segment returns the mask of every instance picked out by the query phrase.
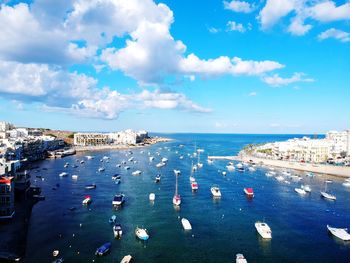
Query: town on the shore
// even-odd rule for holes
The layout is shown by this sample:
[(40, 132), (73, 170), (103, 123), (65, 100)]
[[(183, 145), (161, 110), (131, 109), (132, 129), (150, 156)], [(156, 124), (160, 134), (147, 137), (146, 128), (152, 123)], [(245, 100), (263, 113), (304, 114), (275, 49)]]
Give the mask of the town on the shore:
[(74, 154), (78, 151), (108, 149), (126, 149), (145, 146), (161, 142), (168, 141), (168, 139), (159, 137), (150, 137), (147, 131), (134, 131), (130, 129), (123, 131), (108, 133), (76, 133), (65, 131), (56, 131), (47, 129), (43, 129), (16, 127), (12, 124), (1, 120), (0, 125), (0, 220), (9, 220), (15, 215), (15, 200), (25, 195), (25, 198), (41, 198), (39, 188), (31, 186), (30, 181), (30, 170), (36, 168), (32, 165), (36, 161), (48, 158), (61, 158), (65, 156)]

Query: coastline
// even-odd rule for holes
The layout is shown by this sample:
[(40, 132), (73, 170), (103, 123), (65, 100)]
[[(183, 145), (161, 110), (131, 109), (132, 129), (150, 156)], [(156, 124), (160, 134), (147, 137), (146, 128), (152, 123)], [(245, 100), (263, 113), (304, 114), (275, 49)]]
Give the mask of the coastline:
[(244, 162), (249, 162), (251, 159), (255, 163), (260, 165), (260, 164), (272, 166), (281, 168), (297, 170), (301, 171), (334, 176), (342, 178), (350, 178), (350, 167), (340, 166), (334, 166), (330, 165), (318, 164), (303, 163), (293, 162), (278, 160), (274, 160), (256, 157), (248, 155), (242, 155), (240, 156), (209, 156), (208, 159), (229, 160), (234, 160)]
[(77, 152), (95, 151), (112, 150), (128, 150), (138, 148), (142, 148), (150, 146), (158, 143), (167, 142), (173, 141), (173, 139), (161, 137), (154, 137), (146, 139), (143, 143), (132, 145), (120, 145), (116, 144), (106, 145), (101, 145), (91, 146), (93, 145), (87, 146), (73, 146), (73, 149)]

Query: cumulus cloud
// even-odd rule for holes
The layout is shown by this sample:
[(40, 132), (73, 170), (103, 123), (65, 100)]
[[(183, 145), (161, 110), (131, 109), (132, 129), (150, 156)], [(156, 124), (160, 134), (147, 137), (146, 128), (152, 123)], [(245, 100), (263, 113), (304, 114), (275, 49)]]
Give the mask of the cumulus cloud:
[(289, 78), (283, 78), (278, 75), (279, 74), (275, 74), (272, 76), (264, 76), (262, 79), (264, 82), (271, 86), (277, 87), (282, 86), (288, 85), (293, 83), (302, 82), (312, 82), (315, 80), (311, 78), (302, 78), (306, 75), (303, 73), (295, 73)]
[(231, 2), (223, 1), (224, 7), (226, 9), (236, 12), (249, 13), (255, 10), (255, 6), (254, 5), (249, 3), (250, 2), (232, 0)]
[(342, 42), (350, 42), (350, 33), (340, 30), (338, 30), (334, 28), (331, 28), (323, 32), (318, 35), (318, 39), (321, 41), (326, 39), (333, 38), (338, 40)]
[(243, 33), (247, 30), (244, 26), (243, 24), (235, 22), (236, 21), (228, 21), (227, 26), (227, 31), (237, 31)]
[(321, 2), (316, 4), (312, 7), (310, 9), (310, 13), (311, 17), (319, 21), (324, 22), (328, 22), (340, 20), (350, 20), (350, 2), (345, 3), (342, 5), (338, 6), (337, 7), (335, 2), (333, 1), (323, 1)]

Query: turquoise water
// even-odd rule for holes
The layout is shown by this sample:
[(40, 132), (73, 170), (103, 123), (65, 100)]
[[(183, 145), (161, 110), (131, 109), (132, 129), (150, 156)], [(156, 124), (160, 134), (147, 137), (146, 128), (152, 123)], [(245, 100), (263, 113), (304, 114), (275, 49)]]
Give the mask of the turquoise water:
[[(224, 171), (228, 161), (216, 161), (211, 166), (206, 163), (206, 155), (235, 155), (245, 144), (288, 139), (295, 136), (283, 135), (225, 135), (203, 134), (175, 134), (166, 136), (174, 138), (174, 141), (132, 151), (133, 155), (126, 155), (129, 151), (104, 151), (79, 154), (58, 160), (49, 160), (39, 163), (40, 168), (48, 168), (32, 172), (32, 180), (38, 175), (44, 176), (44, 181), (37, 180), (36, 184), (42, 187), (46, 200), (37, 204), (33, 209), (28, 233), (26, 262), (53, 262), (52, 251), (58, 249), (67, 262), (119, 262), (124, 255), (131, 254), (136, 262), (234, 262), (236, 253), (243, 253), (249, 262), (350, 262), (350, 245), (336, 240), (327, 233), (326, 224), (338, 227), (350, 227), (350, 191), (341, 185), (342, 181), (336, 181), (329, 187), (337, 196), (337, 201), (331, 202), (321, 199), (319, 193), (325, 180), (320, 177), (310, 178), (303, 177), (303, 182), (311, 185), (313, 191), (310, 196), (302, 197), (293, 191), (300, 183), (286, 184), (265, 176), (266, 169), (259, 168), (254, 172), (229, 172), (224, 177), (218, 170)], [(195, 144), (206, 151), (202, 155), (203, 168), (194, 175), (199, 185), (198, 193), (192, 193), (189, 178), (192, 159), (186, 154), (193, 153)], [(273, 236), (271, 241), (262, 240), (255, 231), (254, 223), (259, 220), (264, 220), (272, 228)], [(175, 186), (175, 177), (172, 169), (179, 169), (183, 173), (179, 177), (179, 192), (183, 198), (180, 210), (174, 209), (172, 202)], [(112, 227), (107, 221), (114, 213), (123, 228), (123, 238), (114, 241)], [(126, 203), (120, 210), (114, 210), (111, 204), (113, 195), (120, 192), (126, 194)], [(112, 242), (111, 253), (103, 257), (96, 257), (94, 253), (97, 247), (108, 241)], [(136, 226), (148, 228), (150, 238), (146, 243), (136, 239), (134, 233)], [(153, 183), (158, 170), (155, 166), (162, 157), (169, 158), (168, 164), (162, 168), (162, 178), (159, 184)], [(209, 188), (214, 184), (219, 185), (222, 193), (221, 200), (213, 200)], [(116, 164), (127, 160), (132, 156), (139, 162), (135, 164), (127, 163), (131, 168), (128, 172), (122, 168), (116, 168)], [(183, 216), (192, 223), (192, 231), (184, 232), (180, 220)], [(243, 192), (243, 187), (254, 187), (255, 197), (251, 200), (247, 199)], [(109, 163), (104, 163), (105, 173), (96, 172), (101, 165), (100, 159), (104, 156), (110, 156)], [(80, 205), (86, 194), (91, 195), (93, 202), (88, 208)], [(110, 179), (116, 172), (121, 174), (121, 184), (117, 185)], [(84, 185), (95, 182), (98, 187), (94, 190), (85, 190)], [(147, 199), (150, 192), (156, 193), (156, 199), (153, 204)], [(66, 162), (77, 164), (78, 168), (62, 168)], [(66, 170), (70, 175), (65, 178), (59, 178), (58, 174)], [(131, 172), (138, 169), (143, 173), (139, 176), (132, 176)], [(79, 176), (77, 182), (71, 179), (72, 173)], [(94, 155), (94, 160), (86, 160), (85, 155)], [(150, 164), (148, 152), (156, 158)], [(61, 186), (56, 190), (51, 190), (58, 182)], [(85, 165), (75, 161), (85, 159)], [(68, 210), (73, 206), (77, 208), (74, 212)], [(184, 154), (184, 160), (179, 159), (180, 154)]]

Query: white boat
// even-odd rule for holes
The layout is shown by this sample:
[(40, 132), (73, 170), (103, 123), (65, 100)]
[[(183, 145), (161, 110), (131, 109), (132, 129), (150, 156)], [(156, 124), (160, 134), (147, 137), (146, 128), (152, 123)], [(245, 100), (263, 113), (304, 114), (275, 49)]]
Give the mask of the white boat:
[(327, 224), (327, 228), (331, 234), (340, 239), (344, 241), (350, 241), (350, 235), (347, 230), (349, 229), (345, 228), (337, 228), (331, 227), (328, 225)]
[(132, 175), (136, 176), (141, 175), (142, 172), (139, 170), (135, 170), (137, 171), (132, 172)]
[(275, 176), (276, 173), (271, 171), (267, 172), (264, 174), (268, 177), (272, 177)]
[(211, 192), (214, 198), (215, 197), (221, 197), (221, 193), (219, 188), (218, 186), (214, 186), (212, 187), (211, 188)]
[(113, 229), (114, 237), (119, 239), (120, 237), (121, 239), (122, 233), (122, 229), (120, 224), (117, 224), (113, 226)]
[(65, 163), (64, 168), (65, 168), (69, 167), (69, 163)]
[(91, 203), (92, 200), (90, 196), (88, 195), (86, 196), (85, 197), (85, 198), (82, 202), (83, 205), (87, 205)]
[(87, 155), (89, 156), (84, 156), (89, 160), (90, 160), (94, 158), (93, 156)]
[(237, 166), (235, 167), (239, 168), (243, 168), (243, 164), (241, 163), (239, 163), (235, 165)]
[(247, 169), (251, 172), (253, 172), (257, 170), (255, 168), (251, 166), (252, 167), (250, 167)]
[(329, 183), (333, 182), (331, 180), (327, 180), (324, 182), (325, 186), (324, 191), (320, 191), (321, 197), (322, 197), (326, 199), (334, 201), (336, 200), (336, 196), (332, 194), (327, 191), (327, 187), (328, 183)]
[(181, 202), (181, 197), (178, 193), (178, 176), (179, 175), (175, 174), (176, 181), (175, 188), (175, 193), (173, 197), (173, 200), (172, 201), (175, 206), (180, 206)]
[(149, 238), (149, 236), (146, 229), (138, 228), (138, 226), (135, 230), (135, 234), (139, 239), (144, 240), (148, 240)]
[(78, 175), (72, 175), (72, 179), (75, 180), (79, 179), (78, 178)]
[(169, 160), (168, 159), (164, 157), (164, 158), (161, 159), (161, 162), (165, 163)]
[(275, 177), (276, 180), (279, 181), (283, 181), (284, 179), (284, 177), (280, 175), (280, 176)]
[(176, 176), (180, 175), (181, 173), (181, 171), (179, 170), (174, 169), (173, 171)]
[(150, 201), (154, 201), (155, 199), (155, 194), (154, 193), (150, 193), (149, 195), (149, 199)]
[(52, 257), (57, 257), (59, 254), (59, 250), (54, 250), (52, 254), (54, 256)]
[(307, 193), (311, 193), (311, 187), (308, 185), (302, 185), (301, 188), (305, 190)]
[(162, 162), (159, 163), (155, 165), (157, 166), (155, 167), (160, 168), (166, 165), (166, 163)]
[(103, 167), (101, 167), (97, 170), (100, 172), (106, 171), (105, 170), (105, 168)]
[(127, 160), (130, 162), (132, 162), (134, 159), (134, 157), (132, 157)]
[(149, 160), (151, 163), (154, 159), (154, 157), (152, 156), (151, 157), (150, 155)]
[(234, 164), (230, 162), (226, 167), (228, 171), (234, 171), (235, 169), (235, 168)]
[(247, 261), (243, 255), (244, 254), (236, 254), (236, 263), (247, 263)]
[(303, 189), (301, 188), (296, 188), (294, 189), (296, 193), (297, 192), (299, 194), (304, 195), (308, 193)]
[(192, 230), (192, 227), (190, 223), (186, 218), (182, 218), (181, 221), (182, 225), (185, 231), (186, 230)]
[(124, 256), (120, 263), (130, 263), (132, 259), (132, 256), (130, 255), (126, 255), (128, 256)]
[(208, 158), (207, 163), (211, 165), (212, 164), (215, 162), (213, 160)]
[(346, 187), (350, 187), (350, 182), (345, 181), (345, 182), (341, 184)]
[(64, 177), (68, 176), (68, 173), (64, 172), (63, 172), (59, 174), (60, 177)]
[(125, 166), (124, 168), (125, 170), (129, 170), (130, 168), (130, 166)]
[(272, 237), (272, 232), (270, 228), (266, 223), (260, 222), (256, 222), (255, 225), (255, 227), (257, 231), (261, 236), (262, 238), (267, 239), (271, 239)]
[(227, 172), (225, 171), (223, 171), (222, 174), (224, 176), (226, 176)]

